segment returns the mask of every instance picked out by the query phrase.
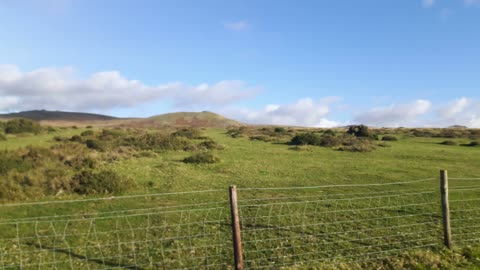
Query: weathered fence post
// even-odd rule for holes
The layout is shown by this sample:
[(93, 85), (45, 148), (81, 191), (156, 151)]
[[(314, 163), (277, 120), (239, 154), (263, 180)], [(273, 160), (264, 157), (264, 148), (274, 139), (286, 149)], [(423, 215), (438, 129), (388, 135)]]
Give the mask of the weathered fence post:
[(237, 194), (237, 190), (235, 185), (231, 185), (229, 189), (230, 202), (231, 212), (231, 221), (233, 240), (235, 267), (236, 270), (243, 270), (243, 254), (241, 239), (240, 222), (238, 209)]
[(451, 231), (450, 220), (449, 202), (448, 195), (449, 195), (448, 190), (448, 172), (445, 170), (441, 170), (440, 172), (440, 176), (441, 182), (440, 180), (441, 200), (442, 210), (443, 222), (444, 244), (448, 249), (452, 249)]

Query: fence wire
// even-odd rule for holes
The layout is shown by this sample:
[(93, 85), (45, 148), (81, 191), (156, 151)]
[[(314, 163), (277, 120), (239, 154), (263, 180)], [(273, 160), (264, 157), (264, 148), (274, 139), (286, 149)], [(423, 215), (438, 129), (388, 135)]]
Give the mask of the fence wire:
[(480, 178), (450, 178), (449, 188), (450, 202), (451, 227), (452, 233), (452, 240), (455, 246), (462, 247), (476, 245), (480, 245)]
[[(227, 189), (199, 191), (74, 200), (34, 202), (0, 205), (0, 269), (137, 269), (234, 269), (229, 199)], [(238, 199), (245, 269), (293, 269), (330, 264), (371, 261), (398, 255), (412, 250), (442, 247), (442, 218), (440, 208), (439, 182), (435, 178), (404, 182), (342, 185), (290, 188), (250, 188), (238, 189)], [(480, 178), (451, 178), (449, 193), (453, 243), (459, 246), (480, 245)]]
[(278, 269), (284, 267), (342, 263), (372, 259), (420, 248), (426, 248), (440, 245), (441, 235), (438, 189), (432, 181), (422, 186), (415, 186), (421, 181), (401, 183), (362, 185), (322, 186), (318, 188), (258, 189), (244, 189), (239, 192), (240, 203), (239, 207), (242, 224), (242, 240), (244, 249), (245, 269)]
[[(186, 193), (171, 193), (159, 199), (154, 196), (136, 196), (121, 198), (117, 200), (87, 200), (67, 201), (75, 211), (65, 211), (65, 203), (51, 202), (39, 202), (40, 207), (34, 203), (4, 206), (1, 210), (7, 210), (12, 217), (0, 219), (0, 269), (199, 269), (226, 269), (231, 265), (229, 224), (228, 215), (228, 199), (226, 194), (218, 193), (199, 196), (198, 192)], [(33, 214), (40, 211), (48, 214), (37, 216)]]

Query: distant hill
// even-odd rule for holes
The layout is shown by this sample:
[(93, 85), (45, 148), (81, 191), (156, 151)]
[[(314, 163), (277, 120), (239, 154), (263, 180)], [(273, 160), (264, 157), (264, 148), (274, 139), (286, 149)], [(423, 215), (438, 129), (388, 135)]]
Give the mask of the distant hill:
[(53, 111), (39, 110), (35, 110), (6, 114), (0, 114), (0, 119), (7, 120), (17, 118), (26, 118), (41, 122), (43, 124), (56, 126), (83, 125), (108, 126), (141, 127), (159, 127), (163, 126), (180, 127), (225, 127), (242, 125), (241, 123), (231, 119), (226, 118), (218, 114), (206, 111), (200, 112), (184, 112), (170, 113), (154, 116), (147, 118), (118, 118), (110, 116), (97, 114), (76, 112)]
[(119, 118), (104, 115), (87, 113), (73, 112), (56, 111), (36, 110), (31, 111), (27, 111), (15, 113), (5, 114), (0, 114), (0, 118), (5, 119), (22, 118), (26, 118), (31, 119), (37, 121), (99, 121), (114, 120)]
[(181, 112), (164, 114), (150, 117), (148, 120), (160, 125), (171, 126), (180, 126), (203, 127), (219, 127), (238, 126), (242, 124), (237, 121), (230, 119), (224, 117), (218, 114), (207, 111), (201, 112)]

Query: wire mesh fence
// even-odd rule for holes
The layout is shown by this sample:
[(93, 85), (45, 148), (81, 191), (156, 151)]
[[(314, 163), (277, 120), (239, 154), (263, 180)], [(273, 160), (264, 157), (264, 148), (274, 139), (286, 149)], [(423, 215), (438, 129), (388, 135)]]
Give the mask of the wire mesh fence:
[[(0, 269), (235, 269), (235, 251), (231, 236), (236, 230), (231, 223), (232, 202), (227, 190), (209, 190), (205, 191), (183, 192), (90, 199), (9, 204), (0, 205)], [(286, 269), (374, 260), (414, 250), (442, 247), (442, 214), (438, 179), (425, 179), (416, 181), (279, 188), (248, 188), (238, 189), (238, 206), (243, 256), (243, 269)], [(480, 178), (451, 178), (450, 187), (451, 222), (453, 242), (457, 245), (480, 245)]]
[(455, 246), (480, 245), (480, 178), (450, 178), (450, 187), (449, 191), (450, 195), (450, 208), (451, 218), (452, 240)]
[[(103, 200), (91, 202), (75, 201), (69, 202), (76, 208), (74, 213), (54, 215), (28, 216), (29, 212), (36, 212), (37, 205), (20, 205), (8, 207), (10, 211), (15, 210), (16, 218), (0, 220), (1, 242), (0, 264), (2, 269), (191, 269), (204, 268), (227, 269), (230, 264), (228, 222), (228, 197), (220, 193), (215, 194), (215, 201), (210, 198), (204, 199), (196, 193), (169, 194), (161, 196), (161, 200), (152, 196)], [(42, 205), (42, 210), (49, 213), (64, 212), (58, 204)]]
[[(360, 185), (326, 186), (304, 189), (291, 188), (285, 189), (258, 189), (240, 190), (241, 198), (239, 207), (242, 220), (242, 240), (244, 247), (245, 269), (276, 269), (287, 266), (299, 266), (307, 264), (345, 262), (377, 258), (391, 253), (439, 245), (440, 222), (441, 218), (438, 208), (438, 193), (432, 186), (420, 188), (403, 183), (392, 185)], [(429, 179), (424, 182), (430, 182), (434, 179)]]

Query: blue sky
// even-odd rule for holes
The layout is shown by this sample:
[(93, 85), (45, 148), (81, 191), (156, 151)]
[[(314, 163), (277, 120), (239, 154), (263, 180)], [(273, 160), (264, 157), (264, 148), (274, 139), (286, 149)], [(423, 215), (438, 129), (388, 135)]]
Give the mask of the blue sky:
[(329, 126), (360, 122), (380, 126), (445, 126), (457, 124), (480, 128), (480, 0), (448, 0), (276, 1), (145, 1), (108, 0), (100, 1), (74, 0), (0, 0), (0, 111), (16, 111), (32, 109), (43, 109), (99, 112), (122, 116), (147, 116), (173, 111), (211, 110), (245, 122), (288, 125)]

